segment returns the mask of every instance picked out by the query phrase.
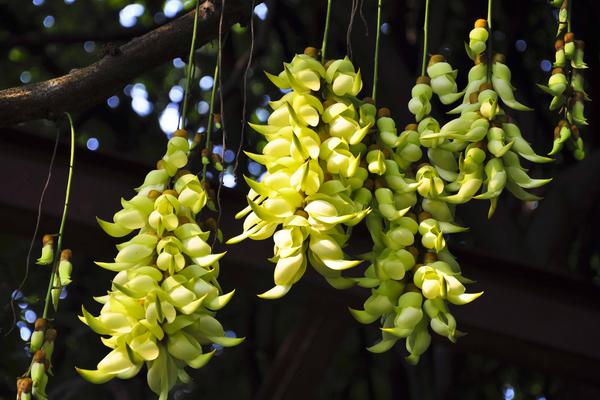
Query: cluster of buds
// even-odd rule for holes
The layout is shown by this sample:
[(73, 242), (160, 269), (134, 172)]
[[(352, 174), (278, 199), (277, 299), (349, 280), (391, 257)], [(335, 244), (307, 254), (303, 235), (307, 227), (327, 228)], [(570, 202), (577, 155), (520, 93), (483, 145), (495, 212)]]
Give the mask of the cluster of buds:
[(73, 267), (71, 262), (72, 252), (70, 249), (65, 249), (61, 251), (57, 272), (54, 274), (53, 281), (53, 286), (51, 290), (51, 296), (53, 305), (55, 310), (57, 310), (59, 298), (63, 288), (71, 283), (71, 275)]
[(584, 49), (585, 45), (582, 40), (575, 40), (574, 32), (567, 32), (567, 24), (570, 0), (552, 1), (554, 8), (559, 8), (557, 38), (555, 44), (555, 61), (547, 85), (538, 84), (537, 86), (552, 97), (549, 107), (551, 111), (557, 110), (561, 118), (554, 130), (554, 139), (552, 148), (549, 155), (554, 155), (560, 152), (567, 142), (573, 152), (575, 159), (580, 160), (585, 157), (583, 142), (579, 134), (580, 128), (588, 124), (584, 114), (584, 102), (591, 100), (584, 89), (584, 81), (581, 71), (587, 68), (584, 58)]
[[(377, 353), (387, 351), (399, 340), (404, 339), (408, 353), (407, 362), (416, 363), (429, 346), (431, 339), (429, 328), (452, 341), (461, 333), (456, 328), (456, 322), (446, 306), (448, 302), (459, 305), (474, 301), (481, 293), (466, 294), (464, 284), (471, 281), (462, 277), (459, 266), (447, 248), (444, 235), (466, 230), (454, 224), (453, 210), (441, 199), (445, 192), (442, 176), (446, 179), (456, 178), (458, 165), (451, 152), (439, 148), (440, 140), (423, 138), (424, 134), (439, 131), (439, 123), (425, 112), (419, 124), (409, 124), (400, 135), (396, 134), (395, 123), (389, 116), (389, 110), (380, 108), (377, 124), (383, 153), (388, 155), (384, 162), (386, 167), (381, 177), (374, 176), (366, 181), (367, 187), (372, 186), (374, 193), (372, 205), (373, 211), (366, 219), (368, 229), (374, 244), (373, 249), (366, 257), (370, 264), (363, 277), (355, 279), (358, 285), (370, 289), (372, 294), (364, 302), (362, 310), (350, 309), (351, 313), (360, 323), (369, 324), (379, 320), (381, 324), (382, 340), (367, 349)], [(423, 157), (420, 146), (429, 147), (427, 156), (444, 166), (440, 174), (435, 167), (427, 163), (420, 164), (416, 169), (411, 167)], [(410, 210), (424, 210), (417, 215)], [(438, 75), (430, 73), (432, 81)]]
[(278, 298), (286, 294), (303, 275), (308, 263), (335, 288), (347, 288), (355, 283), (342, 275), (342, 271), (357, 265), (361, 260), (348, 260), (342, 249), (348, 241), (351, 227), (357, 224), (370, 212), (371, 192), (363, 187), (369, 172), (384, 173), (383, 155), (378, 148), (367, 148), (363, 140), (375, 123), (376, 109), (369, 101), (361, 101), (355, 97), (362, 88), (361, 76), (347, 57), (322, 64), (317, 59), (317, 49), (307, 48), (304, 54), (296, 55), (279, 75), (266, 75), (280, 89), (292, 89), (279, 100), (269, 103), (273, 110), (266, 125), (251, 125), (254, 130), (265, 136), (267, 143), (260, 154), (247, 153), (250, 158), (265, 166), (267, 171), (260, 182), (247, 179), (250, 189), (247, 198), (249, 206), (237, 214), (237, 218), (245, 217), (243, 233), (229, 240), (228, 243), (235, 243), (245, 239), (262, 240), (272, 236), (275, 243), (273, 260), (276, 264), (274, 274), (275, 287), (258, 296), (270, 299)]
[(452, 66), (445, 60), (444, 56), (438, 54), (430, 57), (427, 69), (427, 74), (431, 80), (431, 87), (433, 91), (438, 97), (441, 103), (445, 105), (453, 103), (460, 98), (464, 94), (461, 92), (457, 92), (457, 84), (455, 80), (457, 76), (458, 71), (452, 68)]
[(215, 312), (227, 304), (234, 292), (222, 294), (218, 280), (220, 259), (225, 253), (213, 254), (207, 241), (211, 232), (204, 232), (195, 221), (207, 202), (207, 193), (196, 175), (181, 169), (187, 164), (190, 145), (185, 131), (177, 131), (169, 141), (166, 154), (137, 190), (138, 194), (128, 201), (122, 200), (123, 208), (114, 215), (112, 223), (99, 220), (100, 225), (110, 236), (121, 237), (137, 230), (136, 235), (126, 242), (117, 245), (118, 253), (113, 263), (96, 262), (99, 266), (117, 272), (107, 295), (94, 298), (103, 306), (97, 318), (84, 309), (80, 319), (98, 334), (103, 335), (103, 343), (112, 350), (98, 364), (96, 370), (76, 369), (84, 378), (95, 383), (103, 383), (115, 377), (126, 379), (135, 376), (145, 363), (148, 370), (148, 385), (162, 399), (166, 399), (170, 390), (178, 381), (188, 382), (190, 378), (184, 367), (200, 368), (209, 361), (214, 352), (205, 348), (214, 344), (226, 347), (239, 344), (243, 339), (227, 337), (222, 326), (215, 317)]
[(29, 377), (24, 377), (22, 378), (18, 378), (16, 383), (17, 389), (17, 393), (16, 400), (31, 400), (33, 395), (33, 380)]
[[(204, 148), (200, 150), (201, 157), (201, 161), (203, 166), (207, 166), (211, 165), (216, 171), (221, 172), (224, 170), (223, 161), (223, 157), (219, 154), (215, 153), (208, 148)], [(218, 119), (220, 117), (215, 116), (215, 119)]]
[(487, 41), (489, 37), (489, 32), (487, 20), (483, 19), (477, 19), (474, 24), (474, 28), (470, 31), (469, 36), (469, 43), (465, 43), (465, 49), (468, 56), (473, 60), (475, 60), (481, 56), (485, 51), (487, 47)]
[(448, 309), (447, 303), (458, 305), (470, 303), (483, 293), (465, 293), (464, 284), (471, 282), (462, 276), (459, 266), (447, 248), (444, 235), (462, 231), (466, 229), (438, 218), (453, 218), (446, 207), (435, 200), (422, 198), (419, 191), (413, 195), (421, 199), (420, 207), (428, 207), (437, 215), (424, 211), (417, 216), (412, 211), (392, 220), (384, 216), (377, 210), (367, 217), (367, 225), (374, 243), (373, 251), (367, 255), (370, 263), (363, 277), (355, 279), (360, 286), (371, 289), (371, 294), (363, 304), (363, 310), (350, 309), (353, 316), (361, 323), (368, 324), (380, 320), (383, 338), (368, 350), (378, 353), (389, 350), (399, 339), (406, 339), (407, 361), (417, 363), (421, 354), (429, 348), (430, 338), (428, 326), (435, 332), (453, 341), (460, 333), (456, 328), (456, 321)]
[[(503, 106), (520, 111), (531, 110), (516, 100), (514, 95), (509, 68), (504, 63), (504, 57), (499, 53), (493, 58), (491, 67), (484, 61), (486, 57), (477, 57), (468, 77), (468, 82), (462, 104), (449, 112), (460, 116), (443, 125), (437, 132), (426, 132), (421, 135), (421, 143), (434, 143), (429, 153), (431, 161), (436, 170), (446, 182), (445, 190), (457, 193), (440, 196), (443, 201), (454, 204), (459, 204), (467, 202), (474, 198), (490, 200), (489, 217), (494, 213), (498, 198), (505, 188), (522, 200), (536, 200), (540, 198), (524, 190), (537, 188), (549, 182), (549, 179), (532, 179), (520, 163), (520, 157), (535, 163), (547, 163), (553, 159), (537, 155), (522, 135), (519, 128), (505, 111)], [(483, 188), (483, 193), (477, 194)]]
[(408, 104), (409, 111), (414, 115), (417, 122), (421, 121), (423, 118), (431, 112), (431, 100), (433, 93), (430, 77), (425, 76), (421, 76), (416, 79), (416, 83), (411, 90), (411, 98)]
[[(511, 82), (511, 74), (501, 54), (486, 64), (483, 57), (489, 36), (487, 20), (477, 20), (466, 48), (475, 65), (469, 73), (469, 83), (463, 92), (457, 92), (456, 71), (439, 55), (431, 57), (426, 76), (417, 78), (408, 107), (416, 120), (399, 134), (387, 108), (376, 112), (370, 101), (356, 99), (361, 87), (360, 76), (347, 58), (321, 65), (313, 48), (295, 57), (279, 75), (266, 74), (279, 89), (291, 89), (283, 98), (270, 104), (273, 110), (266, 126), (252, 125), (268, 142), (260, 154), (248, 154), (250, 158), (266, 166), (267, 171), (260, 183), (249, 179), (248, 206), (236, 216), (245, 217), (243, 233), (228, 242), (237, 242), (247, 238), (261, 240), (273, 236), (275, 243), (275, 287), (259, 296), (267, 298), (282, 297), (302, 277), (308, 262), (336, 288), (346, 288), (355, 284), (372, 290), (362, 310), (350, 310), (359, 322), (368, 324), (380, 320), (382, 327), (382, 340), (368, 349), (374, 352), (386, 351), (401, 339), (405, 339), (409, 362), (416, 363), (430, 344), (430, 329), (454, 342), (460, 333), (448, 305), (463, 305), (476, 299), (483, 293), (467, 293), (465, 285), (472, 282), (462, 276), (459, 264), (448, 250), (445, 235), (467, 230), (455, 224), (455, 206), (475, 198), (491, 200), (489, 217), (495, 210), (498, 198), (505, 188), (524, 200), (538, 199), (524, 190), (539, 187), (550, 180), (531, 178), (520, 164), (520, 157), (537, 164), (552, 161), (535, 153), (503, 107), (524, 111), (531, 110), (516, 100)], [(351, 227), (364, 219), (373, 241), (373, 251), (362, 257), (371, 263), (360, 278), (345, 278), (340, 271), (356, 265), (359, 261), (347, 260), (342, 250), (348, 240)], [(450, 104), (463, 97), (462, 103), (450, 112), (461, 115), (443, 125), (429, 115), (434, 92), (442, 104)]]
[[(71, 283), (71, 275), (73, 267), (71, 261), (72, 253), (70, 249), (55, 249), (54, 235), (48, 234), (45, 234), (42, 239), (43, 244), (41, 256), (37, 260), (37, 265), (52, 265), (56, 262), (58, 262), (57, 268), (53, 269), (53, 276), (50, 278), (54, 281), (51, 290), (51, 296), (54, 309), (57, 311), (60, 295), (64, 287), (65, 287)], [(55, 253), (60, 251), (60, 256), (58, 260), (55, 260)]]
[[(393, 121), (382, 118), (378, 121), (379, 135), (383, 153), (391, 155), (385, 160), (385, 172), (380, 178), (374, 177), (373, 212), (365, 219), (374, 244), (373, 251), (366, 256), (370, 264), (363, 277), (356, 279), (359, 286), (371, 288), (371, 294), (363, 304), (363, 309), (351, 309), (352, 314), (359, 322), (367, 324), (380, 321), (383, 338), (368, 350), (380, 353), (389, 349), (400, 339), (405, 339), (409, 362), (416, 363), (432, 341), (428, 329), (453, 341), (461, 334), (448, 305), (462, 305), (477, 299), (483, 293), (467, 293), (465, 285), (472, 281), (462, 276), (459, 264), (448, 250), (446, 235), (467, 230), (455, 224), (455, 205), (465, 203), (474, 198), (491, 200), (489, 217), (494, 213), (498, 198), (505, 188), (524, 200), (538, 199), (524, 190), (539, 187), (550, 180), (531, 178), (520, 164), (520, 157), (537, 164), (553, 160), (537, 155), (522, 135), (519, 128), (505, 112), (504, 107), (524, 111), (531, 110), (516, 100), (511, 82), (511, 75), (502, 55), (497, 55), (487, 64), (485, 54), (489, 33), (486, 20), (478, 20), (470, 34), (470, 42), (466, 45), (467, 53), (475, 62), (469, 73), (467, 86), (463, 92), (458, 92), (455, 81), (456, 73), (441, 56), (432, 56), (427, 71), (429, 76), (419, 78), (412, 92), (409, 109), (415, 116), (418, 124), (410, 124), (398, 137)], [(443, 104), (449, 104), (463, 97), (462, 103), (449, 112), (460, 116), (442, 125), (430, 115), (432, 93), (436, 93)]]
[(47, 234), (42, 237), (42, 251), (41, 256), (37, 259), (36, 263), (39, 265), (51, 265), (54, 260), (54, 235)]
[(427, 70), (427, 76), (421, 76), (416, 79), (416, 83), (413, 87), (411, 93), (411, 99), (408, 104), (409, 111), (415, 116), (416, 122), (420, 122), (424, 117), (430, 114), (431, 110), (431, 99), (434, 92), (443, 104), (449, 104), (454, 102), (464, 94), (457, 92), (456, 76), (458, 71), (452, 68), (442, 55), (434, 55), (430, 58)]
[(54, 343), (57, 336), (57, 331), (53, 328), (49, 327), (47, 319), (40, 318), (35, 321), (34, 331), (31, 338), (29, 350), (33, 355), (31, 366), (25, 375), (17, 379), (17, 400), (24, 400), (32, 399), (43, 400), (47, 400), (46, 388), (48, 381), (48, 376), (52, 374), (52, 365), (51, 361), (54, 349)]

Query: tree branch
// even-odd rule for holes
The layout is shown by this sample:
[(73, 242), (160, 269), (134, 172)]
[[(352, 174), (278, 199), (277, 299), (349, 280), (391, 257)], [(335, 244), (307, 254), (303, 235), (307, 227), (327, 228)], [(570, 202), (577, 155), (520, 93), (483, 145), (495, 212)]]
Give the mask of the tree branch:
[[(193, 28), (194, 10), (171, 22), (134, 39), (110, 52), (99, 61), (84, 68), (72, 70), (69, 74), (46, 81), (0, 91), (0, 127), (21, 122), (45, 118), (51, 119), (61, 115), (66, 111), (72, 112), (83, 110), (101, 102), (119, 90), (128, 82), (142, 73), (186, 52), (189, 47)], [(220, 11), (212, 1), (207, 0), (200, 7), (200, 20), (197, 43), (199, 47), (218, 37), (218, 28)], [(245, 22), (251, 15), (250, 2), (246, 0), (233, 0), (227, 3), (224, 18), (224, 24), (227, 28), (238, 22)]]
[(144, 26), (140, 25), (127, 28), (119, 28), (104, 30), (93, 30), (87, 29), (79, 31), (52, 31), (48, 32), (40, 31), (35, 31), (16, 33), (0, 40), (0, 46), (4, 46), (8, 48), (15, 46), (22, 46), (32, 48), (43, 47), (52, 44), (60, 44), (65, 45), (82, 43), (87, 41), (91, 41), (103, 43), (117, 41), (126, 41), (145, 34), (175, 20), (169, 18), (162, 22)]
[(82, 43), (87, 41), (106, 42), (128, 40), (147, 33), (164, 24), (155, 24), (151, 26), (137, 26), (132, 28), (109, 30), (82, 31), (74, 32), (29, 32), (13, 35), (1, 41), (0, 44), (7, 47), (17, 46), (32, 47), (36, 48), (45, 46), (51, 44), (73, 44)]

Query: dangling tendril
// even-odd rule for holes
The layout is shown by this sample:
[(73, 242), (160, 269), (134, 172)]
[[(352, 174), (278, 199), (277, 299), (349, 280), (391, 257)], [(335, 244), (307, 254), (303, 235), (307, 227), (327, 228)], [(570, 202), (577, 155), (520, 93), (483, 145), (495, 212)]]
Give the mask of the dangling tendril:
[(360, 0), (359, 11), (359, 15), (363, 24), (363, 26), (365, 30), (365, 36), (369, 37), (369, 31), (368, 24), (366, 18), (364, 14), (364, 0)]
[(236, 175), (242, 148), (244, 143), (245, 133), (247, 121), (246, 119), (247, 105), (247, 87), (249, 70), (252, 64), (253, 58), (255, 40), (254, 33), (254, 23), (253, 12), (255, 5), (255, 0), (252, 0), (251, 6), (250, 29), (250, 38), (251, 40), (248, 59), (244, 73), (243, 82), (242, 100), (243, 104), (242, 109), (242, 115), (240, 137), (239, 145), (236, 154), (235, 161), (232, 173), (237, 181), (237, 177)]
[(332, 0), (328, 0), (327, 7), (326, 15), (326, 19), (323, 37), (321, 51), (321, 60), (322, 64), (324, 64), (326, 60), (327, 41), (329, 32), (330, 22), (331, 10)]
[[(205, 148), (210, 150), (213, 123), (214, 115), (214, 107), (217, 81), (219, 74), (219, 62), (217, 61), (215, 65), (213, 76), (213, 84), (210, 97), (209, 104), (209, 110), (207, 126), (205, 141)], [(202, 181), (205, 182), (206, 180), (207, 168), (208, 164), (204, 164), (202, 171)]]
[(427, 64), (428, 40), (428, 30), (429, 8), (429, 0), (426, 0), (425, 5), (425, 11), (423, 27), (423, 48), (422, 55), (421, 72), (421, 76), (425, 75)]
[[(222, 157), (224, 157), (226, 149), (226, 133), (224, 113), (223, 86), (222, 77), (222, 73), (218, 75), (219, 87), (220, 109), (220, 115), (222, 138)], [(218, 53), (217, 65), (222, 72), (223, 35), (223, 19), (225, 7), (225, 0), (222, 0), (221, 8), (222, 6), (219, 22)], [(220, 225), (222, 213), (222, 207), (220, 199), (224, 176), (225, 172), (224, 171), (219, 174), (219, 183), (217, 193), (216, 205), (218, 210), (216, 231), (213, 239), (212, 246), (214, 246), (218, 237), (217, 232)]]
[(54, 278), (57, 273), (58, 263), (62, 248), (62, 244), (64, 233), (64, 228), (67, 216), (69, 203), (74, 161), (75, 139), (75, 131), (73, 121), (71, 116), (69, 113), (65, 113), (69, 122), (70, 130), (70, 147), (69, 170), (65, 195), (65, 201), (59, 230), (56, 250), (51, 274), (46, 294), (44, 308), (42, 317), (46, 319), (48, 315), (48, 311), (51, 297), (51, 293), (54, 283)]
[(359, 6), (358, 0), (352, 0), (351, 12), (350, 17), (349, 26), (348, 24), (346, 39), (347, 53), (348, 57), (352, 60), (352, 51), (351, 36), (353, 28), (354, 22), (355, 17), (358, 10), (358, 6)]
[[(22, 290), (28, 278), (31, 259), (31, 255), (37, 236), (40, 224), (42, 211), (43, 201), (51, 179), (54, 162), (56, 157), (60, 134), (60, 129), (57, 128), (57, 131), (53, 150), (50, 161), (47, 175), (38, 204), (37, 216), (34, 230), (26, 258), (25, 267), (25, 273), (17, 289), (12, 293), (17, 293)], [(11, 302), (12, 322), (10, 327), (5, 336), (7, 336), (11, 333), (15, 326), (16, 321), (15, 298), (11, 294)]]
[(377, 13), (377, 27), (376, 40), (374, 60), (374, 68), (373, 83), (372, 98), (375, 102), (377, 93), (378, 74), (379, 56), (380, 44), (381, 22), (381, 16), (382, 0), (378, 0)]
[(186, 84), (184, 94), (184, 99), (182, 105), (181, 117), (178, 122), (178, 129), (186, 126), (186, 118), (188, 109), (189, 95), (191, 84), (195, 71), (194, 54), (196, 42), (198, 22), (199, 16), (199, 6), (200, 2), (198, 0), (196, 4), (193, 28), (192, 39), (190, 47), (189, 55), (188, 60), (188, 68), (186, 74)]
[(487, 21), (488, 29), (489, 33), (489, 37), (487, 53), (488, 62), (487, 75), (487, 81), (491, 83), (492, 70), (491, 65), (492, 67), (493, 52), (492, 48), (493, 44), (492, 27), (492, 18), (493, 0), (488, 0)]

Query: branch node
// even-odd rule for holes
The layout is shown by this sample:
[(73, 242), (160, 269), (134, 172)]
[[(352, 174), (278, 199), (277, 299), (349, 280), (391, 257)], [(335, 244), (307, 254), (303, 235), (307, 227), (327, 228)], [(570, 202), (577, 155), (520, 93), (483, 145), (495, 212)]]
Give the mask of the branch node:
[(109, 42), (105, 44), (104, 45), (101, 52), (102, 59), (103, 58), (107, 56), (119, 56), (121, 53), (120, 47), (116, 44), (112, 42)]

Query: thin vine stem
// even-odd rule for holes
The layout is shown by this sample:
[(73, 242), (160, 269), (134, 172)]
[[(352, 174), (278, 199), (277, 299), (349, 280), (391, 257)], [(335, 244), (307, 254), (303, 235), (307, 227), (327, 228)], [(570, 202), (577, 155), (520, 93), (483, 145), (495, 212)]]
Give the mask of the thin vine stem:
[[(240, 136), (240, 140), (235, 159), (234, 167), (232, 173), (237, 181), (237, 170), (239, 165), (239, 161), (244, 143), (245, 134), (247, 122), (246, 114), (247, 112), (247, 98), (248, 80), (248, 76), (253, 60), (255, 40), (254, 27), (254, 18), (251, 12), (250, 23), (250, 44), (249, 55), (244, 74), (243, 80), (242, 103), (243, 103), (242, 110), (242, 115)], [(255, 0), (252, 0), (251, 10), (254, 10), (255, 6)]]
[(350, 19), (349, 22), (346, 35), (346, 41), (347, 53), (348, 57), (352, 60), (353, 56), (352, 51), (352, 39), (351, 39), (354, 23), (354, 22), (359, 5), (358, 0), (352, 0)]
[[(225, 114), (223, 92), (222, 72), (223, 70), (222, 64), (223, 44), (224, 41), (223, 36), (223, 18), (225, 7), (225, 0), (222, 0), (222, 7), (219, 21), (218, 40), (218, 58), (217, 63), (218, 67), (221, 72), (218, 77), (219, 90), (220, 119), (222, 140), (221, 155), (222, 161), (224, 164), (224, 158), (226, 150), (226, 137)], [(221, 193), (223, 186), (223, 181), (225, 174), (225, 169), (219, 173), (219, 183), (216, 195), (217, 219), (216, 227), (211, 246), (213, 249), (219, 236), (218, 234), (221, 224), (222, 210), (221, 197)]]
[(492, 68), (493, 55), (493, 51), (492, 46), (493, 48), (492, 24), (492, 18), (493, 0), (488, 0), (487, 20), (488, 30), (489, 35), (488, 36), (487, 60), (487, 82), (491, 82)]
[(69, 113), (65, 113), (69, 122), (70, 130), (70, 147), (69, 170), (65, 194), (65, 200), (58, 236), (56, 251), (53, 262), (52, 272), (50, 277), (46, 295), (42, 318), (46, 319), (48, 315), (50, 300), (54, 282), (54, 277), (57, 272), (57, 268), (62, 247), (62, 241), (64, 233), (64, 228), (67, 217), (73, 172), (75, 145), (75, 131), (73, 121), (71, 116)]
[(572, 9), (572, 5), (573, 1), (571, 0), (567, 0), (567, 31), (570, 32), (571, 32), (571, 23)]
[(375, 102), (376, 99), (378, 79), (379, 65), (380, 37), (381, 31), (381, 18), (382, 0), (378, 0), (377, 11), (377, 28), (375, 49), (374, 62), (373, 88), (372, 91), (372, 98)]
[[(212, 87), (209, 105), (209, 114), (206, 133), (205, 148), (210, 150), (211, 142), (212, 129), (213, 125), (214, 113), (214, 108), (216, 89), (217, 85), (217, 81), (219, 74), (219, 69), (221, 53), (219, 48), (217, 59), (213, 75), (213, 85)], [(207, 169), (208, 164), (203, 164), (202, 177), (202, 181), (206, 181), (206, 177)]]
[[(565, 0), (567, 4), (567, 32), (571, 32), (571, 24), (572, 4), (572, 0)], [(568, 86), (566, 87), (571, 87), (571, 83), (573, 78), (573, 69), (568, 62), (565, 67), (565, 72), (568, 79)], [(567, 106), (563, 106), (562, 108), (564, 115), (564, 119), (568, 121), (569, 115), (569, 111)]]
[(199, 15), (199, 7), (200, 1), (198, 0), (196, 3), (194, 21), (192, 37), (189, 54), (188, 61), (188, 66), (186, 76), (186, 83), (185, 87), (183, 105), (180, 119), (178, 123), (178, 128), (185, 127), (186, 123), (186, 118), (188, 109), (189, 95), (190, 90), (191, 86), (191, 82), (195, 71), (194, 54), (196, 42), (197, 35), (197, 31)]
[(331, 10), (332, 0), (328, 0), (327, 5), (326, 17), (325, 26), (321, 50), (321, 61), (324, 65), (326, 58), (327, 41), (328, 37), (330, 24), (330, 20)]
[(424, 76), (426, 71), (426, 67), (428, 47), (428, 31), (429, 9), (429, 0), (425, 0), (425, 12), (423, 26), (423, 48), (421, 68), (421, 76)]
[[(57, 128), (56, 136), (46, 178), (40, 197), (38, 204), (36, 221), (34, 230), (28, 251), (25, 264), (25, 273), (16, 291), (17, 293), (22, 290), (27, 280), (29, 275), (31, 256), (35, 242), (36, 241), (40, 224), (44, 199), (45, 195), (50, 183), (53, 168), (57, 152), (60, 135), (60, 129)], [(17, 315), (15, 309), (15, 298), (11, 293), (11, 303), (10, 301), (12, 316), (13, 317), (11, 326), (4, 336), (6, 337), (11, 333), (15, 326)]]

